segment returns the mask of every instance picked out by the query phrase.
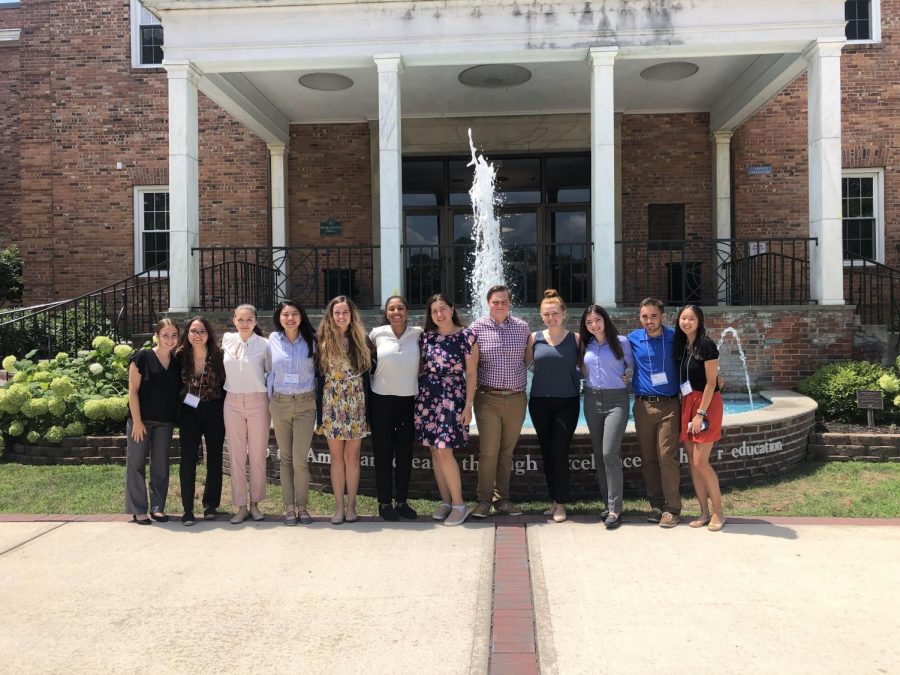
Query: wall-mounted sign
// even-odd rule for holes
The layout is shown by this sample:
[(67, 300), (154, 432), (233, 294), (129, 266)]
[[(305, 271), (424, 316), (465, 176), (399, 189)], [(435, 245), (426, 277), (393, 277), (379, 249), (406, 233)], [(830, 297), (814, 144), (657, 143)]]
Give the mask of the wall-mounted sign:
[(748, 165), (746, 171), (747, 175), (751, 176), (755, 176), (766, 175), (764, 176), (772, 175), (773, 172), (771, 164), (757, 164), (755, 165)]
[(325, 236), (333, 236), (342, 234), (342, 222), (334, 218), (329, 218), (320, 222), (320, 235)]

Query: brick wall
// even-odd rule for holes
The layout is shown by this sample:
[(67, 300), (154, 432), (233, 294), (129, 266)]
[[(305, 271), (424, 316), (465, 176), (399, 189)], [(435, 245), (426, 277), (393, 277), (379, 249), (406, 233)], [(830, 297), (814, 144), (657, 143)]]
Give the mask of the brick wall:
[[(367, 123), (353, 124), (328, 124), (292, 125), (289, 161), (289, 241), (291, 245), (339, 246), (356, 243), (372, 244), (372, 196), (369, 128)], [(335, 218), (342, 223), (343, 234), (336, 236), (320, 237), (319, 224), (327, 218)]]
[[(20, 53), (20, 128), (22, 209), (20, 243), (25, 255), (26, 301), (72, 296), (133, 274), (134, 243), (133, 186), (167, 184), (167, 80), (163, 69), (131, 69), (129, 5), (128, 0), (104, 0), (102, 9), (96, 2), (55, 2), (31, 0), (21, 6), (23, 28)], [(201, 243), (266, 245), (267, 239), (267, 152), (264, 143), (202, 96), (200, 118)]]
[[(808, 236), (807, 77), (802, 74), (737, 130), (733, 139), (734, 195), (735, 230), (737, 236)], [(885, 168), (886, 264), (895, 267), (900, 266), (900, 232), (893, 224), (900, 205), (900, 178), (896, 148), (900, 142), (900, 120), (895, 113), (897, 105), (896, 83), (900, 62), (900, 0), (881, 0), (882, 43), (870, 45), (846, 45), (843, 50), (841, 71), (842, 85), (842, 167), (847, 168)], [(746, 168), (752, 164), (772, 164), (772, 176), (746, 176)]]
[[(19, 128), (19, 75), (20, 67), (18, 46), (0, 46), (0, 158), (4, 158), (0, 162), (0, 246), (5, 246), (14, 240), (16, 226), (20, 221), (20, 186), (19, 173), (20, 169), (19, 154), (20, 149)], [(0, 28), (18, 28), (20, 11), (16, 8), (0, 9)]]

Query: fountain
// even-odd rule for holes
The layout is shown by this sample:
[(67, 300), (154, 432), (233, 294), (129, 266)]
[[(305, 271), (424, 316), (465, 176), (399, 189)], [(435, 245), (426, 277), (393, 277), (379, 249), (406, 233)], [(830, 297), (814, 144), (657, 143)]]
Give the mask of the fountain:
[(500, 224), (495, 214), (496, 196), (495, 191), (496, 171), (493, 165), (488, 163), (482, 154), (477, 156), (470, 128), (468, 134), (472, 158), (468, 166), (474, 166), (474, 174), (473, 183), (469, 193), (473, 209), (474, 224), (472, 234), (475, 246), (473, 257), (473, 270), (470, 282), (473, 319), (486, 316), (488, 312), (486, 293), (492, 286), (505, 284), (502, 247), (500, 237)]
[(726, 338), (729, 334), (733, 335), (737, 345), (740, 359), (742, 363), (747, 390), (751, 409), (754, 408), (753, 396), (745, 352), (744, 352), (740, 338), (737, 331), (734, 327), (726, 327), (722, 332), (719, 340), (717, 343), (717, 348), (720, 349)]

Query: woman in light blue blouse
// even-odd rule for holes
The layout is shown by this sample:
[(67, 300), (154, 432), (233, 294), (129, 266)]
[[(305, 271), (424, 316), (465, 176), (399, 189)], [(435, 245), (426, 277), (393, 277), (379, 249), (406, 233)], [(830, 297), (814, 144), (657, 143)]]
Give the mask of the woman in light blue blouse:
[(308, 456), (316, 420), (315, 332), (304, 309), (294, 301), (284, 300), (276, 308), (272, 319), (276, 329), (268, 339), (268, 358), (270, 365), (268, 369), (267, 384), (270, 397), (269, 408), (279, 450), (280, 472), (284, 509), (284, 525), (310, 524), (313, 520), (307, 510), (310, 475), (308, 465)]
[(601, 497), (606, 506), (600, 515), (607, 529), (614, 529), (620, 526), (623, 501), (623, 476), (620, 452), (622, 440), (628, 419), (629, 400), (624, 377), (627, 368), (633, 370), (634, 363), (631, 348), (626, 338), (620, 335), (606, 310), (593, 303), (585, 309), (580, 324), (582, 367), (585, 378), (584, 395), (584, 410), (591, 437)]

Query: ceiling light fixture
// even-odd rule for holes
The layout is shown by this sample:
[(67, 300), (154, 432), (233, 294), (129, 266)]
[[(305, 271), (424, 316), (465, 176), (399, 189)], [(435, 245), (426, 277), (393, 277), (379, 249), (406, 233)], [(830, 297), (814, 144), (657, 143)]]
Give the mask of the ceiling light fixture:
[(671, 82), (686, 79), (698, 72), (699, 68), (696, 64), (689, 62), (665, 62), (648, 67), (641, 71), (640, 76), (644, 80), (656, 82)]
[(471, 67), (461, 72), (458, 76), (458, 81), (467, 86), (478, 88), (496, 89), (509, 88), (521, 85), (529, 81), (532, 76), (532, 72), (521, 66), (510, 64), (488, 64)]
[(318, 91), (338, 91), (347, 89), (353, 86), (354, 82), (348, 77), (335, 73), (319, 72), (305, 74), (298, 79), (299, 84), (306, 88)]

